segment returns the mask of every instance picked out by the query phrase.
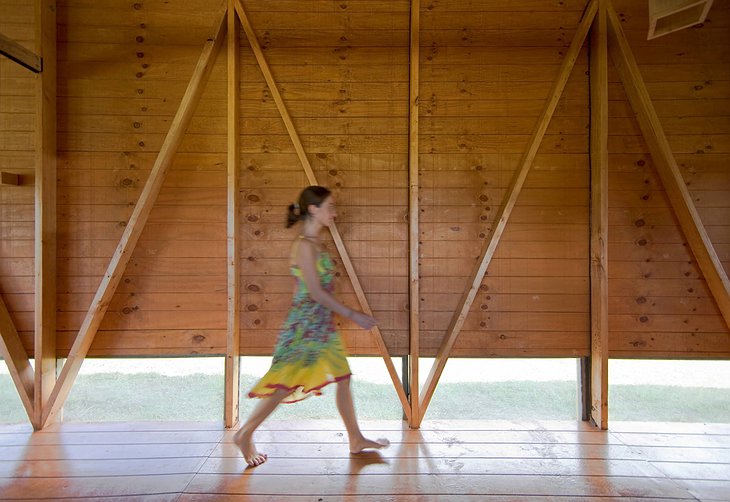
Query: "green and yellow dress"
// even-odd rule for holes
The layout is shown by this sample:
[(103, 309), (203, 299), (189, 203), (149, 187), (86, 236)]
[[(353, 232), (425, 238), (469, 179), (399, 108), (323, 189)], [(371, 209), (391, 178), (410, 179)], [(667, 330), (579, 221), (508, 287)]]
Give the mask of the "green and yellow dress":
[[(308, 291), (301, 270), (292, 259), (290, 270), (297, 282), (296, 290), (288, 316), (279, 334), (275, 348), (271, 368), (249, 392), (249, 397), (268, 397), (277, 389), (284, 389), (292, 391), (282, 402), (291, 403), (299, 401), (313, 395), (321, 395), (321, 389), (328, 384), (349, 378), (351, 373), (343, 344), (335, 326), (332, 311), (313, 300)], [(320, 250), (316, 263), (316, 270), (323, 289), (330, 293), (334, 293), (334, 264), (328, 253)], [(292, 257), (296, 256), (297, 247), (303, 236), (293, 244)]]

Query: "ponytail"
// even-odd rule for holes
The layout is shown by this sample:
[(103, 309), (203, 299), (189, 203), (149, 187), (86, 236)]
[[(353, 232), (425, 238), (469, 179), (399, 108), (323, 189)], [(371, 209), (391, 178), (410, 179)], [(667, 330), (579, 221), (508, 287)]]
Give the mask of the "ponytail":
[(287, 219), (286, 224), (286, 228), (289, 228), (295, 224), (300, 220), (303, 219), (301, 210), (297, 204), (290, 204), (288, 207)]

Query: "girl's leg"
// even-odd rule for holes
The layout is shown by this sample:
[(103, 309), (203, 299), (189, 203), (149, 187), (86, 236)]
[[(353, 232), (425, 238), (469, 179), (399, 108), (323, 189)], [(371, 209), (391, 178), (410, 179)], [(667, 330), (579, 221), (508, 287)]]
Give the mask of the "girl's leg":
[(256, 406), (245, 423), (239, 429), (234, 435), (234, 441), (242, 452), (244, 458), (249, 466), (256, 466), (264, 463), (267, 459), (267, 455), (258, 452), (252, 440), (253, 433), (274, 410), (279, 404), (290, 392), (283, 389), (278, 389), (269, 397), (261, 400)]
[(351, 453), (360, 453), (362, 450), (372, 448), (383, 448), (389, 445), (388, 439), (379, 439), (375, 441), (365, 438), (362, 434), (357, 422), (350, 386), (350, 378), (340, 381), (337, 385), (336, 402), (339, 412), (342, 418), (348, 433), (350, 449)]

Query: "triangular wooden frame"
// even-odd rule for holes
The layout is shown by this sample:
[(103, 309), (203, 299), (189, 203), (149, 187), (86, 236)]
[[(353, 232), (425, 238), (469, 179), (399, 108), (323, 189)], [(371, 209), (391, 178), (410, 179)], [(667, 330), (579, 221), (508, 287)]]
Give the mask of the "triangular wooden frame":
[[(227, 33), (227, 28), (232, 19), (228, 5), (219, 17), (215, 37), (206, 43), (169, 131), (142, 192), (79, 331), (42, 415), (41, 428), (61, 410), (66, 400), (116, 290), (163, 183), (168, 169), (183, 137)], [(281, 115), (310, 184), (318, 184), (303, 147), (279, 92), (252, 27), (239, 0), (234, 0), (236, 13)], [(226, 424), (229, 428), (236, 423), (238, 406), (236, 369), (238, 364), (235, 355), (238, 351), (232, 344), (236, 344), (235, 335), (227, 337), (226, 378)], [(330, 228), (334, 241), (361, 306), (366, 313), (372, 313), (344, 244), (335, 225)], [(405, 414), (410, 419), (410, 406), (380, 331), (377, 327), (371, 329), (394, 385)], [(238, 307), (236, 286), (231, 287), (231, 275), (238, 275), (229, 273), (229, 304)], [(228, 228), (229, 254), (237, 249), (235, 231)], [(231, 323), (236, 324), (237, 316), (229, 312), (228, 328), (233, 332)], [(231, 170), (229, 165), (229, 185), (231, 185)], [(236, 121), (229, 117), (229, 126)]]
[[(730, 283), (701, 221), (680, 173), (632, 53), (610, 0), (590, 0), (549, 96), (547, 103), (511, 183), (474, 272), (472, 281), (466, 290), (453, 317), (425, 384), (420, 403), (420, 415), (413, 426), (420, 425), (447, 361), (501, 237), (540, 142), (548, 125), (579, 51), (599, 9), (604, 11), (601, 15), (608, 18), (608, 47), (641, 128), (642, 133), (647, 142), (673, 209), (706, 281), (726, 323), (730, 328)], [(606, 412), (607, 404), (606, 390), (598, 397), (599, 409), (604, 411), (598, 417), (597, 424), (603, 428), (607, 426)], [(603, 321), (600, 356), (607, 361), (608, 339), (607, 326)], [(607, 368), (602, 367), (601, 387), (607, 386)], [(594, 412), (597, 403), (594, 395)], [(604, 316), (606, 312), (598, 314)]]
[[(313, 171), (292, 121), (274, 80), (255, 34), (240, 0), (235, 0), (235, 8), (258, 64), (285, 125), (310, 185), (319, 185)], [(371, 331), (379, 351), (386, 365), (387, 370), (396, 391), (405, 415), (410, 422), (411, 419), (411, 406), (405, 393), (403, 385), (396, 371), (379, 327), (375, 326)], [(330, 228), (333, 239), (360, 305), (365, 313), (373, 314), (340, 235), (335, 223)]]
[(481, 255), (476, 264), (470, 280), (452, 317), (451, 321), (428, 376), (421, 394), (420, 411), (416, 426), (422, 421), (455, 342), (468, 315), (472, 304), (500, 240), (528, 173), (563, 91), (592, 23), (598, 7), (598, 0), (590, 0), (587, 6), (549, 94), (547, 102), (531, 136), (526, 149), (512, 179), (485, 243)]
[(225, 38), (226, 30), (226, 9), (218, 17), (214, 37), (205, 44), (186, 90), (138, 201), (94, 297), (57, 380), (46, 406), (42, 411), (42, 418), (38, 427), (43, 428), (62, 408), (66, 400), (121, 279), (161, 188), (166, 175), (189, 124), (218, 54)]

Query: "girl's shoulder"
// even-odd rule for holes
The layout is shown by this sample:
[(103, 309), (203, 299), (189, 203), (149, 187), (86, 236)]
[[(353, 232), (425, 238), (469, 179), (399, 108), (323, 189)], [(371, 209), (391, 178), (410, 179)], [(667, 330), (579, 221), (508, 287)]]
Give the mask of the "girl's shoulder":
[(290, 261), (291, 265), (296, 266), (301, 250), (313, 257), (316, 261), (321, 254), (326, 252), (322, 244), (316, 240), (303, 235), (298, 235), (293, 241), (291, 250)]

